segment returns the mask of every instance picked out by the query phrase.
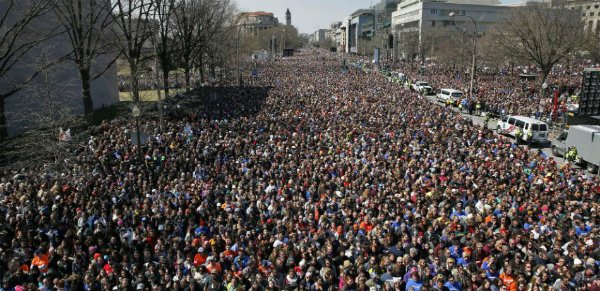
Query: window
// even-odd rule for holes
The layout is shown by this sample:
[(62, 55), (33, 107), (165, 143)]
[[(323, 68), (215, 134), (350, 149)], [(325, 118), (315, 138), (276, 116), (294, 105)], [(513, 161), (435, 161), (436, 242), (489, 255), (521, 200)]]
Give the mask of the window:
[(588, 6), (587, 5), (586, 10), (589, 10), (590, 8), (590, 6)]
[(524, 128), (525, 126), (525, 122), (521, 120), (516, 120), (515, 126), (516, 125), (517, 127)]
[(563, 132), (558, 139), (558, 140), (562, 141), (567, 139), (568, 135), (568, 132)]
[(508, 124), (509, 123), (510, 125), (514, 125), (515, 123), (515, 118), (509, 118)]
[(432, 27), (435, 27), (436, 23), (435, 21), (432, 21)]
[(590, 12), (590, 16), (594, 16), (595, 13), (594, 12)]
[(431, 9), (431, 14), (437, 15), (437, 9)]
[(600, 7), (600, 5), (595, 5), (594, 8), (597, 9)]

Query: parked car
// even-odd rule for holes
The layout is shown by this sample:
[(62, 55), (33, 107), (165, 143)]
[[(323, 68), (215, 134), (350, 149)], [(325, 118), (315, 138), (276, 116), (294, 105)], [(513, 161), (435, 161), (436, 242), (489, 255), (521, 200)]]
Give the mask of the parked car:
[(412, 85), (411, 89), (418, 92), (423, 92), (424, 90), (426, 94), (430, 94), (433, 90), (429, 83), (424, 81), (418, 81), (413, 84)]
[(552, 154), (555, 156), (565, 156), (566, 152), (572, 147), (576, 149), (578, 158), (577, 162), (583, 166), (586, 166), (589, 172), (593, 173), (597, 172), (600, 165), (600, 126), (596, 125), (575, 125), (569, 127), (568, 131), (564, 131), (556, 140), (552, 142)]
[(452, 89), (441, 89), (439, 93), (437, 95), (437, 100), (441, 102), (447, 102), (447, 100), (452, 100), (454, 105), (455, 104), (459, 104), (458, 103), (461, 99), (463, 95), (464, 94), (460, 91)]
[(524, 141), (542, 144), (548, 143), (548, 125), (544, 122), (533, 118), (522, 116), (504, 116), (498, 121), (497, 128), (497, 133), (511, 136), (516, 138), (519, 128), (522, 132), (522, 137), (516, 142)]

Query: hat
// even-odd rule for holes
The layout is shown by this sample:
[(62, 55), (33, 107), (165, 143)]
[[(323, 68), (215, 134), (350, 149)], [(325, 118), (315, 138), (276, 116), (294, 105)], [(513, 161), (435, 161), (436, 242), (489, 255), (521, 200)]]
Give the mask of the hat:
[(136, 290), (143, 290), (145, 286), (144, 285), (143, 283), (139, 283), (138, 285), (137, 283)]
[(199, 247), (198, 250), (199, 253), (204, 252), (204, 248), (203, 247)]

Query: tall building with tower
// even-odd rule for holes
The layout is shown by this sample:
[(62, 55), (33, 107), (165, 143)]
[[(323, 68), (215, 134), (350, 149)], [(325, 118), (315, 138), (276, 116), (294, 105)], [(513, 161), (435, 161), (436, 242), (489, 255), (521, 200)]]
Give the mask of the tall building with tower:
[(286, 26), (291, 26), (291, 13), (288, 8), (285, 14), (286, 22)]

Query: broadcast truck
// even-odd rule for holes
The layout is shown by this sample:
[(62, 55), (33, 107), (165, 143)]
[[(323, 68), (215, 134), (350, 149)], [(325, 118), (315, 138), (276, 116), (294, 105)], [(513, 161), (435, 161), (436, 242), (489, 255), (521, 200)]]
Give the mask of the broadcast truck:
[(597, 173), (600, 163), (600, 126), (596, 125), (574, 125), (569, 127), (568, 131), (564, 131), (556, 140), (552, 142), (552, 153), (556, 156), (565, 156), (571, 147), (575, 147), (577, 154), (577, 162), (583, 166), (585, 166), (590, 173)]

